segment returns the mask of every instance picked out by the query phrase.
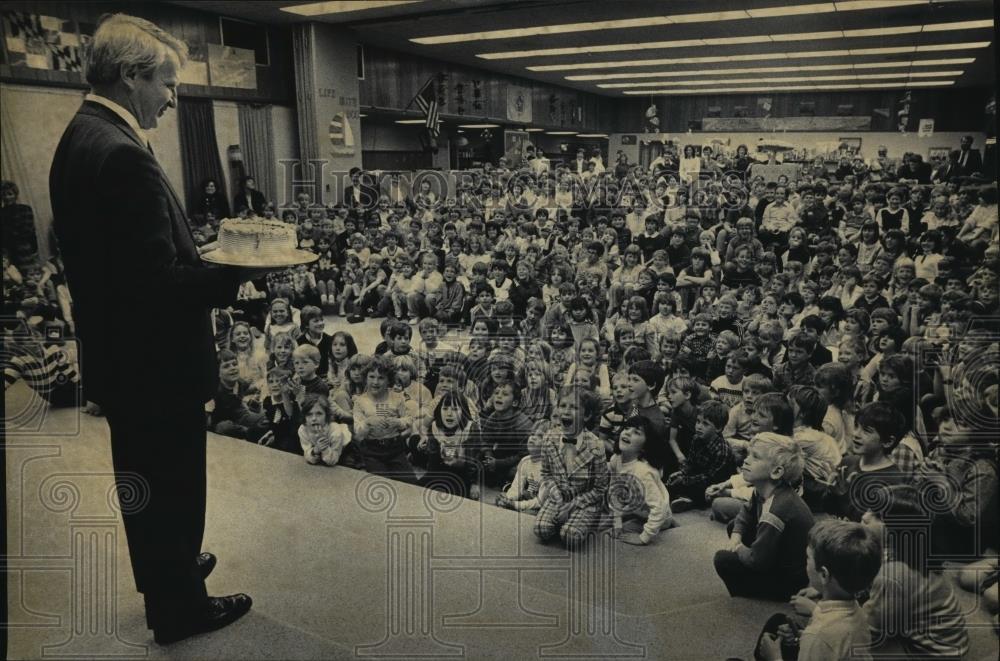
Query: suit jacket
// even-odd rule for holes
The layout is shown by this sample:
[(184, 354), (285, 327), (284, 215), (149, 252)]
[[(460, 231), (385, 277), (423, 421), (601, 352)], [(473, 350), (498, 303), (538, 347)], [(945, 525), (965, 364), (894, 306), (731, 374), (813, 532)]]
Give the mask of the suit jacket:
[(983, 166), (982, 156), (980, 150), (970, 148), (968, 151), (967, 156), (964, 155), (960, 156), (960, 164), (963, 157), (965, 158), (965, 162), (961, 169), (961, 175), (968, 176), (977, 172), (982, 172)]
[[(259, 190), (252, 189), (244, 192), (239, 192), (234, 196), (232, 209), (234, 213), (238, 213), (243, 208), (249, 208), (258, 215), (262, 215), (266, 200), (263, 194)], [(246, 194), (249, 193), (249, 202)]]
[(210, 267), (201, 261), (179, 198), (150, 150), (120, 117), (100, 104), (85, 101), (66, 129), (58, 145), (50, 172), (50, 194), (53, 212), (53, 226), (64, 262), (80, 341), (83, 385), (87, 399), (106, 406), (158, 405), (179, 401), (207, 401), (215, 394), (218, 372), (209, 310), (234, 303), (240, 282), (238, 269)]
[[(345, 190), (344, 205), (350, 208), (356, 208), (359, 206), (366, 211), (376, 208), (379, 196), (378, 190), (371, 186), (362, 182), (356, 187), (354, 185), (347, 186)], [(354, 194), (355, 188), (359, 189), (359, 196), (360, 204), (356, 203), (354, 199)]]

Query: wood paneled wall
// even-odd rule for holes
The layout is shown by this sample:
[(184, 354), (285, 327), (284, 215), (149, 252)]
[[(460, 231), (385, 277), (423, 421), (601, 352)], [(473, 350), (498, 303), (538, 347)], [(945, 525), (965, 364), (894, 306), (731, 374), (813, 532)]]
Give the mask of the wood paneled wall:
[[(365, 79), (360, 82), (361, 107), (366, 108), (404, 110), (428, 79), (445, 74), (443, 89), (439, 94), (441, 115), (465, 117), (472, 121), (485, 119), (510, 123), (507, 112), (507, 92), (512, 85), (530, 90), (532, 106), (532, 125), (548, 128), (564, 128), (578, 130), (606, 130), (615, 120), (614, 100), (596, 95), (446, 62), (427, 59), (374, 47), (365, 46)], [(475, 109), (474, 80), (479, 82), (481, 108)], [(458, 84), (463, 86), (461, 103), (457, 89)]]
[[(161, 3), (135, 2), (128, 3), (15, 1), (2, 2), (2, 12), (15, 11), (52, 16), (81, 23), (95, 24), (101, 15), (111, 12), (125, 12), (150, 20), (192, 46), (197, 45), (203, 52), (207, 52), (207, 44), (221, 44), (221, 38), (218, 15)], [(179, 88), (179, 95), (186, 96), (250, 102), (290, 104), (294, 102), (294, 79), (291, 52), (291, 33), (287, 27), (266, 26), (269, 40), (270, 66), (257, 66), (257, 90), (183, 84)], [(10, 66), (5, 62), (0, 65), (0, 80), (7, 82), (86, 89), (87, 85), (82, 73)]]
[[(854, 105), (850, 115), (872, 117), (871, 131), (892, 131), (896, 129), (896, 120), (903, 92), (899, 90), (878, 92), (847, 92), (722, 95), (658, 97), (654, 99), (659, 111), (661, 132), (674, 133), (687, 131), (689, 121), (707, 117), (711, 106), (719, 107), (721, 117), (735, 117), (737, 105), (747, 108), (747, 116), (756, 117), (763, 116), (758, 107), (758, 98), (771, 98), (770, 116), (776, 118), (801, 116), (800, 103), (813, 102), (815, 116), (836, 116), (840, 105)], [(936, 131), (990, 131), (986, 124), (985, 108), (990, 92), (987, 88), (957, 88), (940, 90), (913, 90), (910, 118), (910, 130), (915, 131), (921, 118), (934, 118)], [(649, 105), (649, 98), (615, 100), (615, 128), (617, 132), (637, 132), (642, 130), (645, 110)], [(876, 109), (888, 110), (888, 117), (876, 114)]]

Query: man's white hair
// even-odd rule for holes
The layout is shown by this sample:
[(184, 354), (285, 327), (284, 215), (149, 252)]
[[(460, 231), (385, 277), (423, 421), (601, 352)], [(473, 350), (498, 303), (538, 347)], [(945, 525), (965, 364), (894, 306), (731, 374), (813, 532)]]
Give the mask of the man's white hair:
[(169, 51), (177, 57), (179, 65), (183, 66), (187, 62), (188, 49), (186, 44), (148, 20), (119, 13), (104, 16), (99, 23), (90, 46), (87, 60), (86, 77), (91, 86), (98, 87), (115, 84), (120, 80), (123, 68), (134, 67), (139, 75), (147, 78), (166, 58)]

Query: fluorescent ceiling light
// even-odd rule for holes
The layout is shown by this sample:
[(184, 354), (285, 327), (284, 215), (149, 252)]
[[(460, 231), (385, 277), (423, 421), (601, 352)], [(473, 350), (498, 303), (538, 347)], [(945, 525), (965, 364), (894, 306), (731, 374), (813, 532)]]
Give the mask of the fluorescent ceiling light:
[(855, 74), (811, 76), (798, 76), (749, 79), (745, 78), (671, 81), (657, 81), (622, 83), (612, 83), (598, 84), (597, 88), (610, 89), (616, 89), (644, 87), (654, 87), (666, 84), (696, 86), (708, 86), (720, 84), (762, 83), (808, 82), (827, 81), (864, 80), (893, 79), (919, 77), (954, 77), (961, 76), (965, 71), (943, 71), (941, 72), (923, 72), (919, 75), (907, 72), (899, 73), (886, 73), (862, 75)]
[(761, 35), (759, 36), (733, 37), (717, 38), (706, 38), (701, 40), (704, 45), (722, 46), (731, 45), (749, 44), (754, 43), (769, 43), (771, 39), (767, 36)]
[(843, 34), (845, 38), (878, 37), (882, 37), (905, 34), (913, 34), (921, 32), (923, 26), (901, 26), (897, 27), (884, 27), (865, 29), (844, 30)]
[(525, 128), (524, 131), (529, 132), (544, 132), (545, 130), (546, 129), (538, 128)]
[(902, 6), (924, 4), (929, 4), (929, 0), (912, 0), (908, 1), (888, 0), (856, 0), (844, 2), (834, 2), (837, 11), (869, 10), (872, 9), (890, 9)]
[(402, 119), (400, 120), (395, 120), (394, 123), (404, 125), (411, 125), (426, 124), (426, 119)]
[(648, 59), (640, 60), (624, 60), (601, 62), (570, 63), (527, 66), (526, 70), (539, 72), (581, 70), (690, 64), (707, 64), (711, 63), (839, 57), (871, 55), (905, 54), (917, 52), (964, 50), (987, 48), (991, 41), (916, 46), (885, 47), (862, 49), (849, 49), (742, 54), (738, 55)]
[(640, 17), (623, 19), (561, 24), (417, 37), (409, 41), (425, 45), (435, 45), (518, 38), (597, 31), (653, 27), (675, 24), (705, 23), (810, 14), (831, 13), (837, 11), (847, 11), (881, 9), (928, 3), (928, 0), (890, 0), (867, 2), (831, 2), (729, 11), (724, 11)]
[[(756, 42), (766, 40), (777, 42), (809, 41), (844, 38), (854, 38), (935, 31), (965, 30), (992, 27), (992, 21), (967, 21), (965, 22), (893, 27), (876, 30), (837, 30), (820, 32), (790, 33), (739, 37), (735, 43), (748, 43), (744, 39), (752, 39)], [(669, 41), (604, 44), (596, 44), (584, 46), (484, 53), (475, 54), (481, 59), (494, 60), (515, 59), (610, 52), (624, 52), (688, 47), (703, 45), (711, 45), (707, 39), (686, 39)]]
[(778, 87), (768, 86), (719, 88), (710, 90), (700, 89), (672, 89), (623, 91), (625, 95), (639, 95), (643, 96), (656, 95), (698, 94), (742, 93), (810, 91), (827, 90), (846, 90), (900, 88), (925, 87), (941, 87), (953, 85), (954, 81), (884, 83), (848, 85), (817, 85), (783, 86)]
[(412, 4), (422, 0), (341, 0), (333, 1), (319, 2), (281, 7), (279, 10), (303, 16), (318, 16), (342, 13), (349, 13), (406, 4)]
[(738, 10), (736, 11), (726, 11), (686, 14), (671, 16), (671, 22), (675, 24), (683, 24), (724, 21), (733, 20), (742, 20), (748, 18), (748, 14), (744, 11)]
[(834, 12), (835, 8), (833, 3), (819, 3), (821, 4), (796, 5), (751, 9), (746, 10), (747, 14), (754, 18), (763, 18), (793, 15)]
[(644, 78), (663, 78), (693, 76), (757, 73), (782, 73), (816, 71), (849, 71), (857, 69), (906, 68), (925, 66), (944, 66), (970, 64), (974, 62), (976, 58), (953, 58), (949, 59), (922, 60), (887, 62), (855, 63), (818, 65), (728, 68), (679, 71), (642, 72), (574, 75), (565, 77), (566, 80), (575, 81), (620, 80)]
[(915, 52), (931, 52), (953, 50), (975, 49), (988, 47), (991, 41), (981, 41), (979, 42), (966, 42), (958, 44), (941, 44), (921, 45), (915, 46)]
[(598, 133), (589, 134), (581, 133), (576, 136), (580, 138), (606, 138), (610, 137), (606, 134)]
[(485, 124), (467, 124), (459, 125), (459, 128), (470, 129), (478, 129), (499, 128), (499, 125), (495, 124), (483, 123)]
[(546, 135), (563, 136), (572, 136), (577, 135), (577, 132), (571, 131), (546, 131)]
[(933, 32), (953, 30), (979, 29), (984, 28), (993, 28), (994, 24), (992, 20), (978, 20), (976, 21), (969, 21), (946, 23), (929, 24), (923, 26), (923, 32)]

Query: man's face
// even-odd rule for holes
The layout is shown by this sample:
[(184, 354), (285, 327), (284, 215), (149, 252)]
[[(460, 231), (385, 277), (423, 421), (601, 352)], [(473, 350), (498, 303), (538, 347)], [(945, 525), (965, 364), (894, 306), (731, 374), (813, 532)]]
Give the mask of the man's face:
[(157, 127), (158, 119), (170, 108), (176, 107), (179, 63), (171, 52), (154, 71), (148, 79), (140, 75), (125, 79), (130, 86), (129, 97), (131, 109), (141, 129), (152, 129)]

